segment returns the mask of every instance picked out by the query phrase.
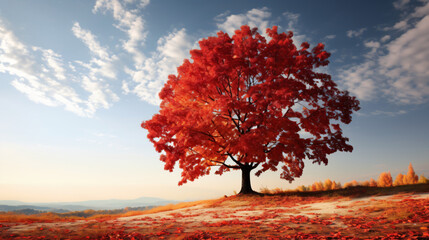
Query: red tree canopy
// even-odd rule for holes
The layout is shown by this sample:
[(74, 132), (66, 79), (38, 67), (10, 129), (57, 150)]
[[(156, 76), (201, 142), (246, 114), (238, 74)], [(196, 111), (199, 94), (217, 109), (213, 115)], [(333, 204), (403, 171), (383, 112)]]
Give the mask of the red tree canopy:
[(320, 43), (310, 51), (308, 42), (302, 43), (300, 49), (295, 46), (292, 39), (293, 33), (278, 33), (276, 26), (266, 30), (269, 39), (265, 38), (258, 33), (256, 28), (252, 29), (243, 25), (232, 37), (221, 31), (216, 36), (199, 41), (200, 49), (191, 50), (191, 60), (186, 59), (178, 69), (178, 75), (171, 75), (159, 95), (161, 99), (160, 111), (149, 120), (142, 123), (142, 127), (148, 130), (148, 137), (158, 152), (162, 153), (160, 160), (164, 162), (166, 170), (172, 171), (177, 162), (182, 171), (182, 178), (179, 185), (210, 173), (213, 166), (218, 166), (215, 173), (220, 175), (231, 169), (257, 169), (256, 176), (268, 170), (276, 171), (281, 166), (281, 178), (291, 181), (301, 176), (304, 166), (303, 160), (308, 159), (315, 163), (328, 163), (327, 155), (339, 151), (351, 152), (353, 148), (347, 143), (349, 139), (343, 136), (340, 123), (350, 124), (352, 112), (359, 110), (359, 102), (345, 91), (340, 91), (327, 73), (316, 71), (318, 67), (328, 65), (329, 53), (324, 50), (324, 45)]

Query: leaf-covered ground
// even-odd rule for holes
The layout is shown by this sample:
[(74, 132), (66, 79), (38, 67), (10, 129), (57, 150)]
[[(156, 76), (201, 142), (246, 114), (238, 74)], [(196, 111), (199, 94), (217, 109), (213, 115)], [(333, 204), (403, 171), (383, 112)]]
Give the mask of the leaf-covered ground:
[(362, 189), (354, 194), (347, 196), (332, 194), (289, 194), (266, 196), (235, 196), (223, 198), (173, 210), (148, 213), (142, 215), (105, 220), (46, 221), (40, 222), (25, 221), (0, 223), (0, 239), (295, 239), (429, 239), (429, 184), (420, 188), (418, 193), (408, 192), (398, 192), (388, 195), (370, 194)]

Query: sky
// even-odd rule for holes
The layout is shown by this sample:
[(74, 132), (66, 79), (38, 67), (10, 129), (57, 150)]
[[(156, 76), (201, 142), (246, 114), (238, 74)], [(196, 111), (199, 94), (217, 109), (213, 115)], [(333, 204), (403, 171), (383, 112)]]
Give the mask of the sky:
[(377, 178), (381, 172), (390, 171), (393, 177), (400, 173), (406, 173), (408, 165), (412, 163), (417, 174), (429, 176), (429, 2), (416, 0), (382, 1), (357, 0), (345, 1), (269, 1), (247, 0), (228, 1), (168, 0), (85, 0), (63, 1), (0, 0), (0, 200), (15, 200), (34, 202), (76, 201), (102, 199), (131, 199), (141, 197), (157, 197), (174, 200), (208, 199), (232, 194), (241, 188), (241, 173), (237, 171), (216, 175), (205, 176), (179, 187), (180, 169), (171, 172), (165, 171), (159, 155), (146, 137), (147, 132), (139, 126), (159, 111), (158, 93), (167, 79), (189, 56), (189, 50), (198, 48), (198, 41), (223, 31), (231, 35), (242, 25), (257, 27), (262, 34), (266, 28), (276, 25), (281, 32), (294, 31), (294, 43), (298, 45), (305, 41), (314, 46), (321, 42), (331, 54), (330, 65), (320, 70), (330, 74), (341, 90), (347, 90), (361, 101), (361, 110), (354, 114), (351, 124), (343, 126), (344, 135), (348, 137), (355, 150), (351, 153), (336, 153), (329, 156), (328, 166), (306, 163), (302, 177), (291, 183), (279, 178), (280, 172), (267, 172), (258, 177), (252, 175), (252, 186), (256, 191), (264, 187), (290, 189), (328, 178), (343, 183), (354, 180), (361, 181)]

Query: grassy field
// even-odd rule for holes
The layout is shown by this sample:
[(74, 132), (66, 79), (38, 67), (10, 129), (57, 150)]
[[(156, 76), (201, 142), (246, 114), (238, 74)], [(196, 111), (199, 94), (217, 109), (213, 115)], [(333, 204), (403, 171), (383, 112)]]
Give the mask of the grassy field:
[(416, 184), (393, 187), (355, 187), (326, 191), (304, 192), (287, 192), (250, 196), (233, 196), (210, 200), (162, 206), (145, 211), (129, 212), (124, 214), (92, 216), (88, 218), (67, 216), (63, 217), (54, 214), (30, 215), (4, 214), (0, 216), (0, 239), (244, 239), (368, 239), (402, 239), (406, 238), (429, 239), (429, 184)]

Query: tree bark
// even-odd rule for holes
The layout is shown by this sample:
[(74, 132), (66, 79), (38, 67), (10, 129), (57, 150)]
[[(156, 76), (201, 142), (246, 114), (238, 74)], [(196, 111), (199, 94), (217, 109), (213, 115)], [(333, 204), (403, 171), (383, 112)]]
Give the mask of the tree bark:
[(250, 166), (248, 166), (246, 165), (241, 167), (242, 175), (242, 185), (239, 194), (257, 194), (257, 192), (253, 191), (252, 186), (251, 188), (250, 173), (252, 169)]

